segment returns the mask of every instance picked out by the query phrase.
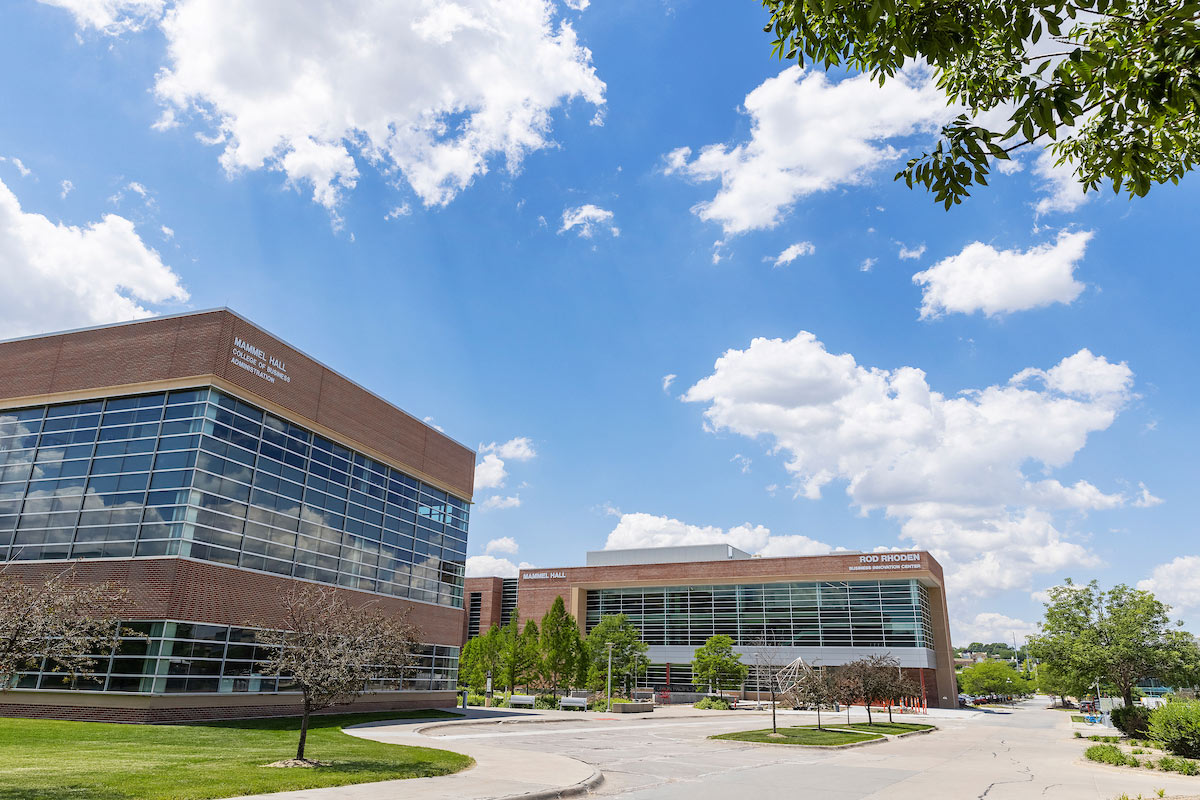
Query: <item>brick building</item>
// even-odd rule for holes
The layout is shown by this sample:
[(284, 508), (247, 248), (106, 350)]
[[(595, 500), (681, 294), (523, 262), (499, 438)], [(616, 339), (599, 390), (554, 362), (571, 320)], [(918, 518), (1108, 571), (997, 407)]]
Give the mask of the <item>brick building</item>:
[(932, 706), (958, 707), (942, 567), (928, 552), (831, 554), (825, 556), (757, 558), (725, 544), (588, 552), (586, 566), (521, 570), (518, 578), (469, 578), (465, 588), (470, 637), (503, 622), (505, 592), (514, 599), (509, 604), (523, 625), (528, 619), (539, 621), (560, 595), (585, 636), (605, 615), (626, 613), (648, 644), (649, 669), (641, 681), (654, 688), (692, 689), (691, 663), (695, 649), (715, 634), (729, 634), (747, 664), (752, 660), (755, 646), (766, 638), (785, 662), (800, 656), (812, 666), (838, 666), (865, 655), (890, 653), (924, 690), (926, 701)]
[(71, 567), (80, 581), (113, 581), (130, 594), (125, 626), (140, 632), (99, 655), (95, 674), (65, 678), (47, 666), (22, 675), (13, 690), (0, 695), (0, 713), (142, 722), (294, 713), (300, 704), (286, 679), (263, 675), (256, 631), (280, 626), (280, 598), (305, 582), (334, 586), (349, 600), (405, 614), (423, 633), (417, 666), (402, 675), (382, 676), (355, 707), (381, 709), (452, 704), (463, 625), (463, 575), (475, 453), (226, 309), (217, 310), (0, 342), (0, 560), (7, 575), (32, 581)]

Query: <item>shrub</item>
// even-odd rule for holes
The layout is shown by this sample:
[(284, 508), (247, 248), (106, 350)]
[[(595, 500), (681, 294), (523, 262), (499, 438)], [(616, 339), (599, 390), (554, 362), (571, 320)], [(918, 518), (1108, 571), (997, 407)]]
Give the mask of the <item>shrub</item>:
[(706, 697), (694, 704), (694, 708), (705, 710), (730, 710), (730, 704), (722, 698)]
[(1195, 775), (1200, 774), (1200, 766), (1194, 761), (1188, 759), (1165, 756), (1158, 760), (1156, 765), (1158, 769), (1165, 771), (1177, 772), (1184, 775)]
[(1082, 738), (1082, 736), (1081, 732), (1075, 730), (1074, 734), (1074, 738)]
[(468, 694), (468, 706), (483, 706), (485, 702), (485, 698), (484, 695), (478, 694)]
[(1173, 700), (1152, 711), (1149, 718), (1148, 733), (1151, 739), (1162, 743), (1166, 749), (1176, 756), (1200, 757), (1200, 701), (1188, 700)]
[(1130, 737), (1140, 737), (1146, 734), (1151, 711), (1143, 706), (1136, 705), (1128, 707), (1119, 707), (1112, 710), (1111, 715), (1114, 726)]
[(1085, 757), (1093, 761), (1119, 766), (1137, 766), (1138, 762), (1136, 758), (1126, 755), (1120, 748), (1110, 744), (1101, 744), (1089, 747), (1085, 752)]
[(552, 695), (538, 695), (535, 699), (534, 706), (536, 709), (549, 710), (557, 709), (557, 703)]

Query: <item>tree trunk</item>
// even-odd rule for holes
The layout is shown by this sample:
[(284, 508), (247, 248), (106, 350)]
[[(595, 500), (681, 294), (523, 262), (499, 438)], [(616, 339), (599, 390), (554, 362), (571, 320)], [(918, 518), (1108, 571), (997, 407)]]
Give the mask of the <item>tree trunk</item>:
[(296, 759), (302, 761), (305, 757), (305, 748), (310, 715), (312, 709), (310, 700), (306, 698), (304, 702), (304, 710), (302, 716), (300, 732), (297, 750)]
[(873, 721), (871, 711), (871, 703), (868, 699), (865, 704), (868, 717), (868, 726), (873, 725)]
[(1126, 708), (1131, 708), (1133, 704), (1132, 686), (1124, 687), (1123, 693), (1123, 697)]
[(889, 703), (888, 708), (888, 720), (889, 724), (893, 722), (892, 713), (892, 705), (893, 704)]
[(817, 726), (818, 730), (822, 730), (821, 711), (821, 704), (817, 702), (817, 710), (818, 722)]
[(777, 734), (776, 713), (775, 692), (773, 682), (773, 680), (770, 686), (770, 691), (772, 707), (772, 724), (773, 732)]

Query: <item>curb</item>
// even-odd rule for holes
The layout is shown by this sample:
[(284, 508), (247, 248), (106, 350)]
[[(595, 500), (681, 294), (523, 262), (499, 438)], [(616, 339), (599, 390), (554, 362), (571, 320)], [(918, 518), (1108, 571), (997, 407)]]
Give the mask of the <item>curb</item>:
[(779, 748), (779, 747), (821, 750), (833, 750), (848, 749), (880, 744), (889, 741), (888, 737), (880, 734), (880, 738), (870, 740), (839, 745), (813, 745), (793, 744), (782, 742), (756, 742), (714, 738), (710, 737), (708, 741), (725, 742), (730, 742), (742, 745)]
[(573, 785), (555, 789), (548, 789), (515, 795), (508, 795), (497, 800), (556, 800), (560, 798), (574, 797), (589, 794), (597, 787), (604, 782), (604, 774), (599, 770), (595, 770), (588, 778)]

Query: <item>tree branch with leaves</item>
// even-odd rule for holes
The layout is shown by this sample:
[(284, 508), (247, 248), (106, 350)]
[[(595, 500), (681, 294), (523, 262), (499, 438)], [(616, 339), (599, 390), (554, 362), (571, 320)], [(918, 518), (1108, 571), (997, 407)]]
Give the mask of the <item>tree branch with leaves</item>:
[[(948, 101), (965, 111), (944, 127), (935, 148), (910, 160), (895, 178), (925, 186), (947, 209), (969, 195), (972, 185), (986, 185), (994, 160), (1009, 160), (1011, 152), (1033, 145), (1047, 145), (1059, 165), (1070, 165), (1086, 191), (1107, 183), (1115, 190), (1143, 197), (1155, 183), (1178, 182), (1200, 159), (1200, 0), (1058, 0), (967, 2), (956, 0), (762, 0), (772, 19), (763, 31), (773, 33), (775, 54), (799, 64), (864, 72), (883, 84), (911, 64), (927, 64)], [(1007, 116), (1005, 123), (983, 122)]]

